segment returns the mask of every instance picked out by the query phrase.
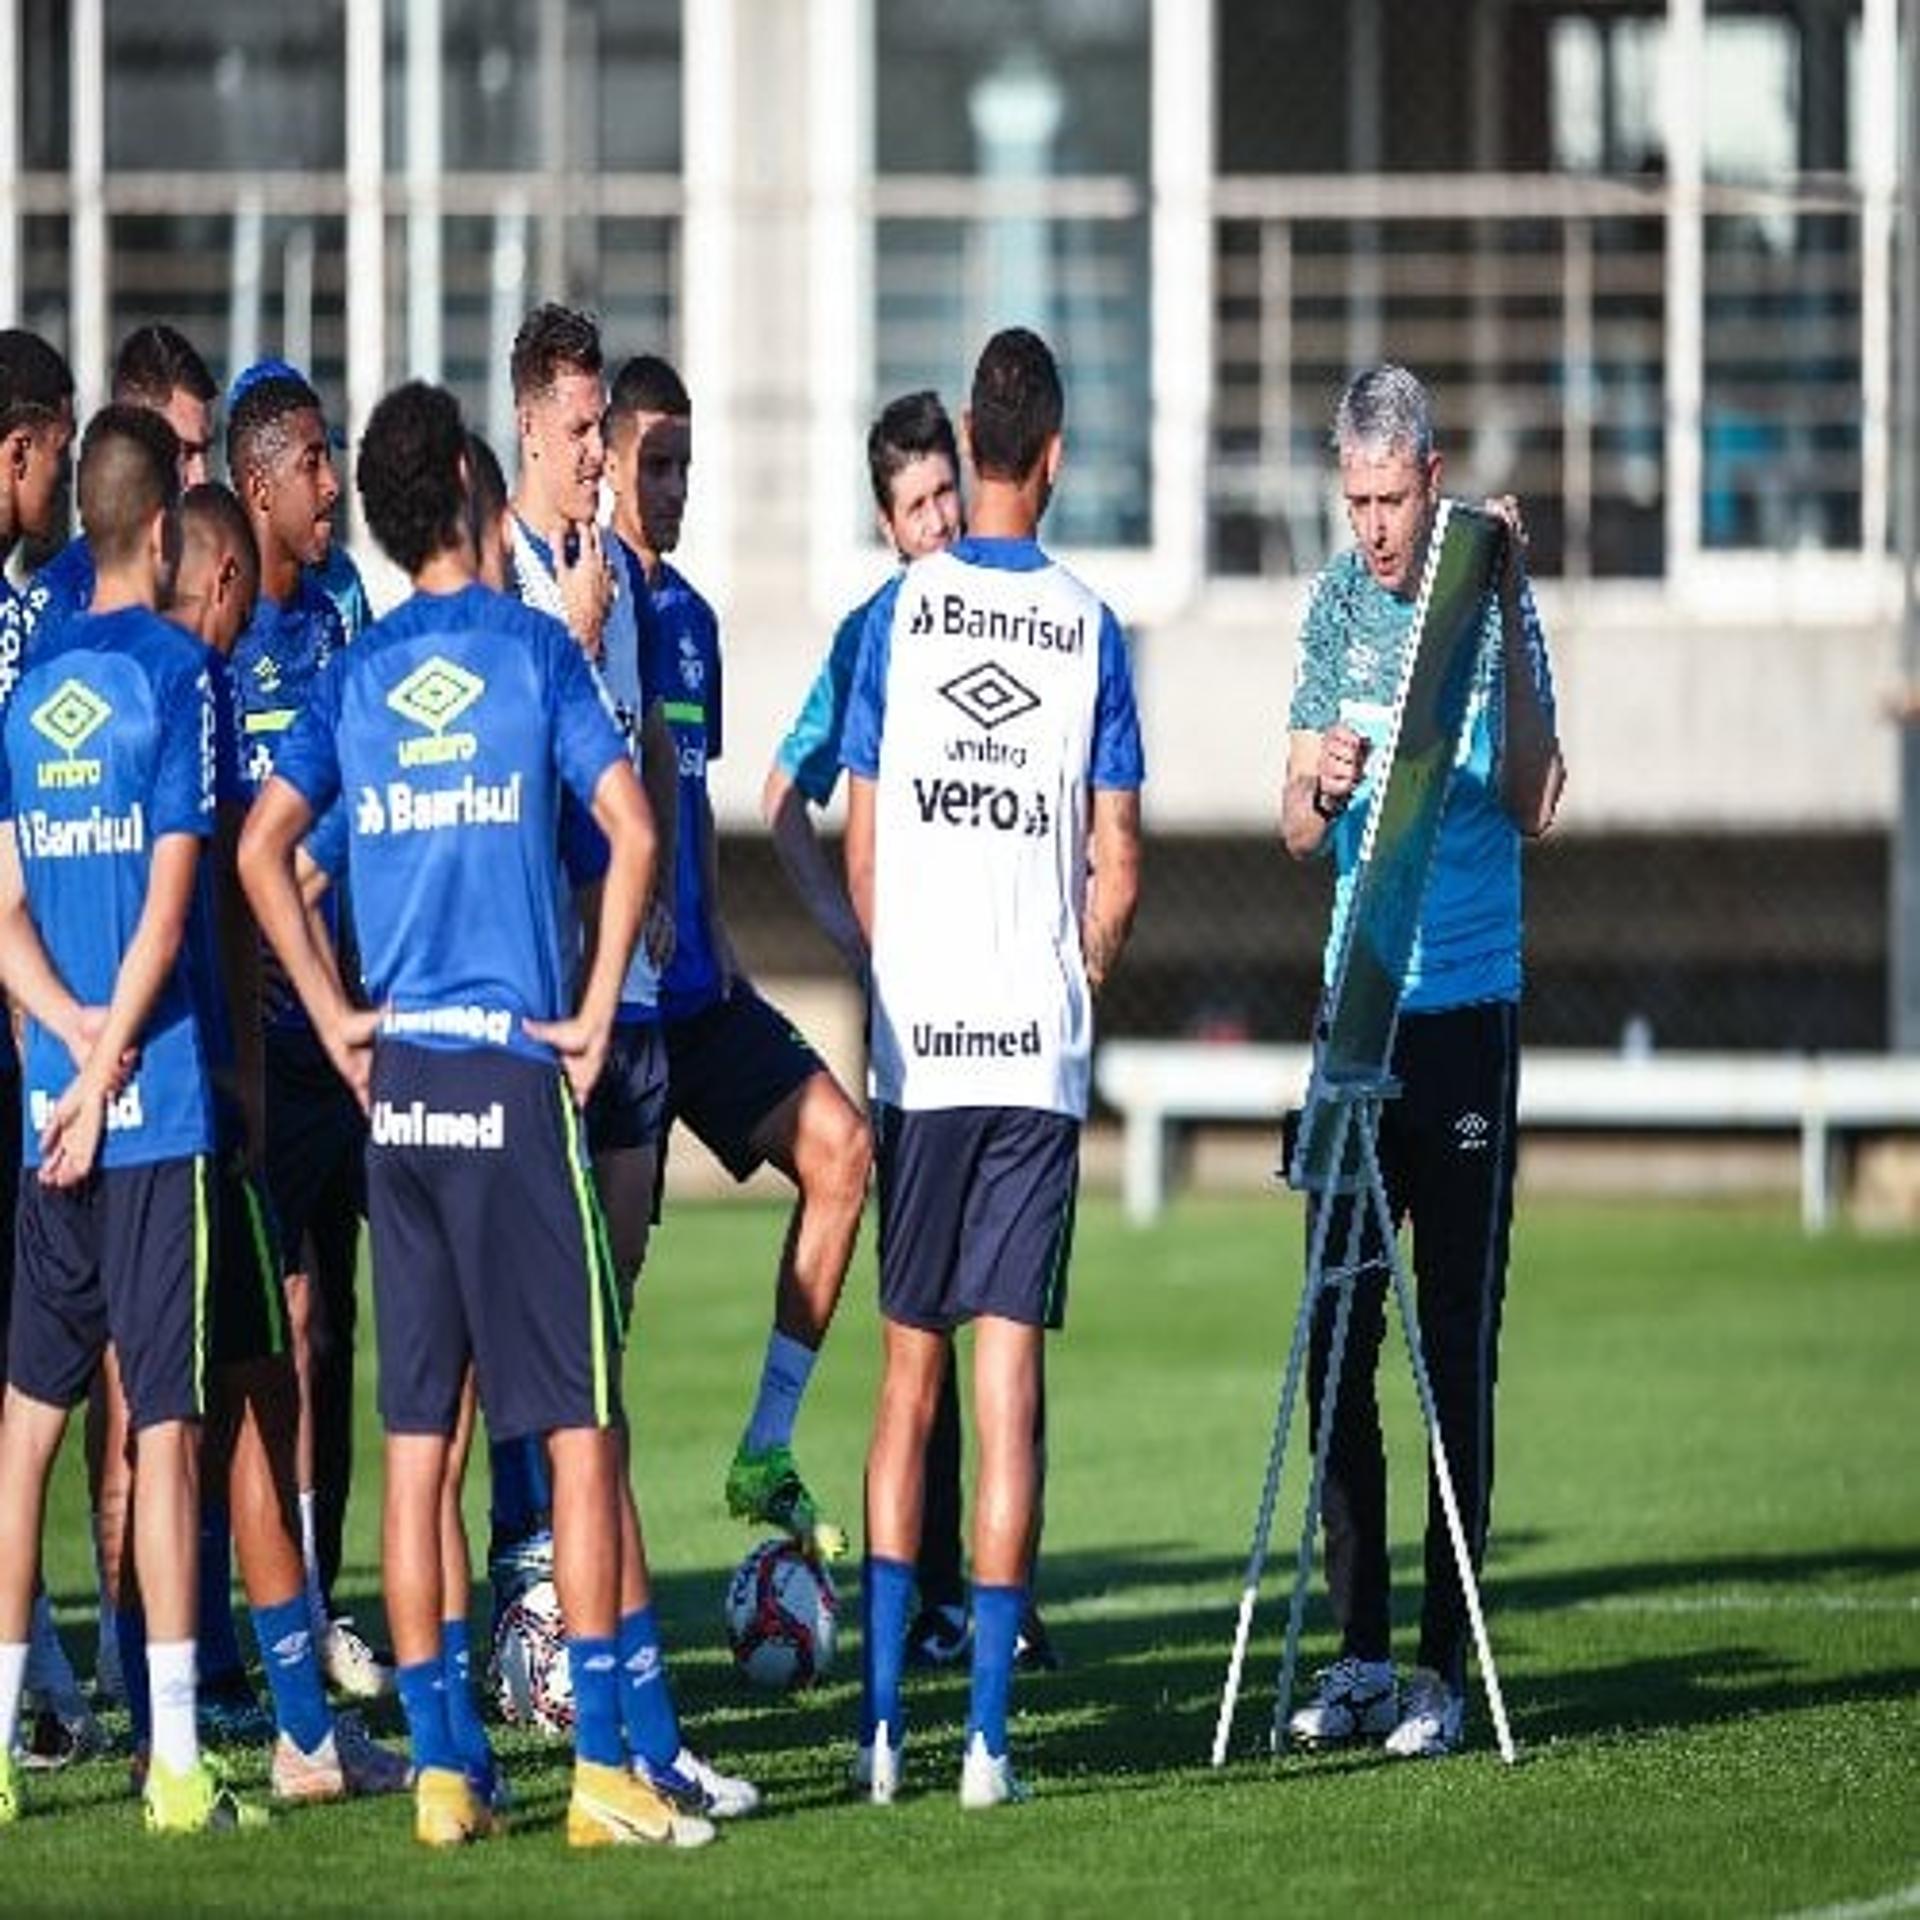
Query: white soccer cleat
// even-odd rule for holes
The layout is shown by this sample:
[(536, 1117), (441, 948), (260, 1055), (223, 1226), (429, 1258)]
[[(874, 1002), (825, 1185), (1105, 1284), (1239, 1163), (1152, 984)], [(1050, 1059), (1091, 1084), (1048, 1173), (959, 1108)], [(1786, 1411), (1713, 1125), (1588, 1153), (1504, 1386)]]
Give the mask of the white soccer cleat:
[(892, 1742), (890, 1725), (883, 1720), (875, 1725), (873, 1743), (859, 1745), (850, 1772), (850, 1784), (874, 1805), (889, 1806), (895, 1801), (904, 1772), (904, 1738), (897, 1743)]
[(983, 1732), (975, 1731), (970, 1738), (964, 1755), (959, 1788), (959, 1803), (963, 1810), (983, 1810), (1029, 1799), (1029, 1791), (1014, 1774), (1008, 1754), (993, 1755), (988, 1750)]
[(1385, 1739), (1385, 1751), (1398, 1758), (1439, 1758), (1456, 1752), (1462, 1744), (1465, 1697), (1448, 1686), (1439, 1674), (1428, 1668), (1416, 1668), (1408, 1680), (1402, 1718)]
[(1330, 1748), (1389, 1735), (1401, 1721), (1392, 1662), (1371, 1662), (1345, 1656), (1319, 1673), (1317, 1697), (1291, 1714), (1287, 1730), (1293, 1743), (1310, 1748)]
[(743, 1778), (726, 1775), (682, 1745), (670, 1766), (656, 1767), (636, 1756), (631, 1766), (636, 1777), (687, 1810), (715, 1820), (740, 1818), (757, 1811), (763, 1798), (757, 1786)]
[(413, 1783), (412, 1768), (403, 1756), (375, 1742), (355, 1715), (339, 1714), (325, 1739), (310, 1754), (301, 1750), (284, 1730), (278, 1735), (271, 1760), (270, 1780), (273, 1796), (282, 1801), (313, 1802), (404, 1793)]
[(379, 1657), (349, 1616), (342, 1615), (328, 1621), (318, 1637), (318, 1651), (324, 1679), (337, 1692), (352, 1699), (373, 1700), (394, 1692), (394, 1669)]

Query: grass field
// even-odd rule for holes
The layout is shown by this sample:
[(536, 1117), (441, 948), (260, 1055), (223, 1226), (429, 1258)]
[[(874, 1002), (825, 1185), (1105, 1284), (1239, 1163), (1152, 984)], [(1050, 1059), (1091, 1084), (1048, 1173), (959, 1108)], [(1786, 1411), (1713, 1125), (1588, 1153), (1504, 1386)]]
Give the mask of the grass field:
[[(1231, 1764), (1216, 1776), (1205, 1765), (1299, 1276), (1297, 1201), (1189, 1203), (1141, 1235), (1100, 1204), (1084, 1216), (1069, 1329), (1052, 1360), (1053, 1457), (1043, 1594), (1067, 1670), (1019, 1682), (1016, 1752), (1036, 1800), (993, 1816), (961, 1816), (952, 1799), (964, 1681), (915, 1682), (910, 1796), (888, 1814), (843, 1799), (859, 1660), (850, 1634), (829, 1684), (793, 1703), (750, 1698), (726, 1665), (718, 1614), (725, 1573), (750, 1540), (719, 1514), (718, 1490), (759, 1357), (778, 1217), (760, 1208), (682, 1208), (658, 1237), (629, 1374), (642, 1492), (681, 1703), (695, 1743), (767, 1785), (770, 1808), (699, 1856), (569, 1857), (557, 1829), (567, 1780), (561, 1754), (508, 1743), (522, 1812), (509, 1838), (453, 1859), (418, 1854), (401, 1803), (291, 1813), (259, 1837), (162, 1845), (142, 1836), (120, 1762), (97, 1762), (39, 1786), (32, 1817), (0, 1838), (0, 1911), (618, 1913), (818, 1909), (882, 1913), (1345, 1911), (1765, 1913), (1920, 1910), (1920, 1245), (1912, 1239), (1802, 1238), (1783, 1212), (1531, 1205), (1517, 1233), (1505, 1350), (1489, 1620), (1523, 1763), (1502, 1768), (1477, 1702), (1466, 1756), (1436, 1765), (1268, 1759), (1264, 1747), (1284, 1606), (1285, 1569), (1271, 1570)], [(854, 1518), (877, 1350), (870, 1256), (864, 1253), (800, 1428), (800, 1457), (823, 1494)], [(1419, 1457), (1404, 1359), (1390, 1347), (1399, 1618), (1409, 1622), (1418, 1570)], [(74, 1461), (64, 1464), (48, 1573), (82, 1663), (92, 1655)], [(376, 1623), (372, 1421), (346, 1591)], [(1304, 1446), (1293, 1449), (1275, 1560), (1297, 1525)], [(1309, 1660), (1330, 1646), (1316, 1588)]]

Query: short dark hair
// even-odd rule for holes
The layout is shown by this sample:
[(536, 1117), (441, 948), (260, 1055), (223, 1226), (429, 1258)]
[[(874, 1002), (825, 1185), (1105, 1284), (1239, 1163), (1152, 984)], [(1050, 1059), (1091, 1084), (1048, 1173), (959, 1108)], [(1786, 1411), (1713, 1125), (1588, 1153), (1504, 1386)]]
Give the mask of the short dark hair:
[(35, 429), (55, 419), (74, 394), (74, 378), (62, 354), (40, 336), (23, 328), (0, 329), (0, 436), (10, 435), (23, 425)]
[(240, 561), (251, 585), (257, 589), (260, 571), (258, 542), (244, 508), (233, 490), (220, 482), (210, 481), (197, 484), (183, 493), (178, 507), (184, 536), (190, 537), (196, 524), (205, 526), (218, 543), (231, 547)]
[(173, 509), (179, 498), (177, 435), (161, 415), (145, 407), (115, 403), (102, 408), (92, 418), (83, 437), (78, 468), (78, 501), (80, 518), (97, 564), (103, 568), (121, 565), (133, 558), (155, 512)]
[(1016, 482), (1025, 480), (1037, 466), (1051, 437), (1060, 431), (1064, 416), (1064, 398), (1055, 358), (1043, 339), (1031, 330), (1015, 326), (996, 333), (984, 347), (975, 368), (970, 399), (970, 443), (974, 468), (981, 477)]
[(465, 450), (468, 476), (467, 525), (477, 545), (483, 528), (490, 522), (497, 522), (508, 505), (509, 495), (502, 467), (489, 442), (477, 432), (469, 430), (466, 435)]
[(355, 477), (370, 528), (384, 551), (411, 576), (430, 558), (460, 542), (468, 505), (462, 468), (469, 436), (457, 401), (447, 389), (413, 379), (389, 393), (375, 407), (360, 443)]
[(249, 471), (268, 465), (285, 449), (287, 423), (295, 414), (309, 410), (321, 414), (321, 403), (315, 390), (303, 379), (277, 374), (260, 380), (248, 387), (231, 409), (226, 438), (228, 469), (236, 486), (240, 485)]
[(870, 479), (876, 502), (883, 514), (892, 508), (891, 486), (896, 475), (916, 459), (944, 454), (958, 476), (959, 460), (953, 424), (937, 394), (930, 389), (899, 396), (888, 403), (870, 427), (867, 444)]
[(604, 360), (597, 320), (590, 313), (547, 302), (531, 311), (521, 323), (513, 344), (510, 362), (512, 394), (517, 404), (549, 392), (562, 372), (574, 370), (595, 376), (603, 371)]
[(201, 355), (184, 335), (170, 324), (155, 322), (134, 329), (120, 344), (113, 367), (112, 390), (114, 400), (164, 408), (176, 390), (184, 390), (197, 400), (210, 403), (217, 397), (218, 387)]
[(612, 386), (608, 411), (610, 419), (621, 420), (644, 413), (689, 419), (692, 411), (689, 392), (675, 368), (659, 355), (643, 354), (631, 357), (620, 367)]

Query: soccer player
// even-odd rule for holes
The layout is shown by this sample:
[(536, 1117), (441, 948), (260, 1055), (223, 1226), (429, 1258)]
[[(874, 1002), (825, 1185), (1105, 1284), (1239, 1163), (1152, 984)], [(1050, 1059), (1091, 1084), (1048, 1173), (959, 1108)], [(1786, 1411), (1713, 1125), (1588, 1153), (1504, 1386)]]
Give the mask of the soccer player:
[(866, 1124), (817, 1054), (739, 971), (718, 898), (717, 843), (706, 774), (722, 747), (722, 675), (717, 623), (711, 606), (665, 558), (678, 545), (692, 451), (691, 401), (675, 369), (655, 355), (627, 361), (614, 380), (608, 429), (618, 473), (614, 525), (650, 595), (666, 663), (665, 714), (674, 736), (679, 772), (673, 951), (659, 994), (668, 1054), (670, 1106), (739, 1181), (770, 1162), (798, 1192), (777, 1271), (774, 1319), (754, 1404), (727, 1478), (725, 1499), (732, 1514), (785, 1529), (816, 1555), (832, 1559), (845, 1551), (845, 1531), (824, 1517), (794, 1463), (791, 1440), (800, 1405), (842, 1289), (864, 1202), (872, 1149)]
[[(334, 1062), (372, 1114), (368, 1183), (386, 1456), (385, 1585), (417, 1778), (416, 1836), (436, 1847), (481, 1837), (493, 1823), (464, 1771), (446, 1716), (441, 1508), (463, 1377), (471, 1359), (491, 1432), (548, 1435), (553, 1474), (556, 1583), (567, 1622), (577, 1724), (568, 1838), (575, 1845), (704, 1843), (714, 1831), (633, 1776), (621, 1723), (615, 1640), (618, 1590), (617, 1299), (575, 1106), (597, 1080), (652, 875), (654, 836), (645, 798), (579, 649), (559, 624), (476, 585), (465, 483), (466, 431), (451, 395), (411, 382), (376, 407), (359, 452), (358, 483), (373, 534), (412, 578), (416, 592), (323, 676), (248, 821), (240, 867), (256, 911)], [(350, 810), (350, 867), (368, 996), (379, 1012), (356, 1011), (316, 946), (297, 883), (293, 857), (315, 814), (345, 794)], [(563, 947), (556, 851), (561, 793), (589, 810), (611, 850), (577, 1011), (568, 1014), (572, 968)]]
[[(1511, 1215), (1521, 975), (1520, 842), (1551, 826), (1564, 780), (1546, 645), (1524, 568), (1525, 536), (1512, 497), (1486, 503), (1509, 527), (1504, 570), (1487, 610), (1485, 642), (1402, 995), (1391, 1070), (1402, 1091), (1382, 1109), (1381, 1158), (1395, 1221), (1411, 1216), (1422, 1343), (1473, 1565), (1484, 1558), (1492, 1480), (1493, 1397)], [(1426, 389), (1404, 368), (1384, 363), (1355, 376), (1336, 410), (1333, 434), (1353, 544), (1324, 570), (1309, 600), (1293, 697), (1281, 826), (1285, 846), (1297, 860), (1331, 855), (1338, 879), (1326, 963), (1331, 984), (1375, 789), (1367, 766), (1390, 721), (1443, 475)], [(1327, 1577), (1342, 1653), (1289, 1723), (1294, 1740), (1313, 1748), (1384, 1736), (1388, 1753), (1413, 1758), (1452, 1753), (1463, 1737), (1467, 1616), (1436, 1483), (1430, 1480), (1418, 1662), (1401, 1697), (1391, 1662), (1385, 1468), (1374, 1381), (1385, 1321), (1386, 1250), (1369, 1243), (1354, 1291), (1323, 1492)], [(1311, 1345), (1309, 1402), (1317, 1424), (1337, 1302), (1330, 1292), (1319, 1300)], [(1345, 1201), (1337, 1203), (1328, 1245), (1345, 1245)]]
[[(287, 1294), (302, 1392), (299, 1505), (313, 1627), (329, 1679), (346, 1694), (370, 1699), (390, 1690), (391, 1675), (350, 1618), (332, 1604), (351, 1467), (356, 1296), (356, 1220), (363, 1207), (364, 1120), (292, 994), (270, 996), (265, 1025), (266, 1118), (265, 1171), (289, 1266)], [(258, 545), (261, 579), (254, 616), (233, 653), (232, 670), (243, 736), (243, 775), (255, 793), (273, 770), (278, 746), (309, 698), (316, 677), (347, 641), (338, 607), (315, 573), (331, 551), (339, 486), (319, 397), (284, 361), (265, 361), (243, 371), (229, 389), (227, 441), (229, 470)]]
[[(11, 1749), (47, 1477), (67, 1422), (111, 1338), (118, 1352), (138, 1450), (133, 1499), (134, 1555), (148, 1622), (152, 1752), (143, 1790), (148, 1826), (159, 1831), (200, 1831), (258, 1823), (200, 1757), (195, 1717), (197, 1470), (205, 1357), (205, 1278), (212, 1251), (210, 1066), (183, 952), (192, 935), (201, 846), (213, 823), (214, 700), (202, 649), (153, 611), (170, 586), (177, 544), (177, 440), (165, 422), (146, 410), (109, 406), (89, 425), (80, 460), (79, 507), (98, 571), (92, 612), (37, 652), (7, 708), (0, 794), (0, 943), (9, 991), (28, 1013), (23, 1061), (27, 1139), (6, 1416), (0, 1424), (0, 1757)], [(18, 1814), (8, 1760), (0, 1758), (0, 1815)]]
[[(783, 870), (817, 926), (842, 956), (864, 994), (870, 958), (842, 878), (821, 848), (812, 812), (829, 804), (838, 781), (846, 708), (866, 619), (880, 589), (843, 618), (794, 724), (780, 744), (763, 786), (762, 810)], [(958, 450), (950, 420), (936, 393), (921, 391), (898, 397), (884, 408), (870, 428), (866, 450), (878, 528), (902, 565), (948, 547), (963, 529)], [(919, 1609), (908, 1635), (909, 1657), (924, 1666), (945, 1666), (965, 1657), (969, 1633), (962, 1551), (961, 1442), (958, 1376), (950, 1352), (928, 1445), (922, 1532), (916, 1567)], [(1020, 1631), (1016, 1664), (1044, 1670), (1059, 1664), (1038, 1609), (1031, 1601)]]
[(1016, 1639), (1025, 1603), (1039, 1476), (1036, 1437), (1043, 1329), (1060, 1324), (1091, 1060), (1092, 1002), (1127, 937), (1137, 900), (1142, 753), (1126, 650), (1115, 618), (1093, 593), (1046, 555), (1035, 538), (1062, 462), (1063, 393), (1051, 351), (1032, 331), (1009, 328), (989, 340), (977, 364), (964, 429), (974, 478), (970, 535), (891, 582), (868, 616), (841, 753), (851, 778), (846, 843), (849, 890), (873, 954), (872, 1056), (879, 1180), (884, 1371), (867, 1467), (867, 1555), (861, 1588), (867, 1653), (855, 1782), (878, 1804), (893, 1800), (902, 1767), (901, 1665), (920, 1532), (925, 1445), (954, 1328), (971, 1323), (979, 1478), (974, 1506), (972, 1687), (960, 1786), (961, 1806), (982, 1809), (1024, 1796), (1008, 1754), (1007, 1711)]
[[(117, 403), (146, 407), (165, 418), (179, 442), (180, 487), (191, 488), (208, 479), (214, 404), (219, 390), (199, 353), (183, 334), (165, 323), (151, 323), (134, 329), (120, 344), (113, 368), (110, 398)], [(89, 609), (96, 571), (89, 543), (83, 534), (70, 541), (32, 576), (23, 597), (30, 641), (50, 639), (64, 623)]]

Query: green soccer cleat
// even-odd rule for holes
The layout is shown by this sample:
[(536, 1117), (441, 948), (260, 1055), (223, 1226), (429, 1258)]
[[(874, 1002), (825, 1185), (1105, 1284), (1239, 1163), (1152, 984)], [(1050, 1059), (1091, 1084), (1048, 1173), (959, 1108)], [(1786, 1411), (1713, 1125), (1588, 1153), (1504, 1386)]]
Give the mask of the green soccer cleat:
[(17, 1823), (23, 1811), (13, 1758), (10, 1752), (0, 1749), (0, 1828)]
[(734, 1459), (726, 1481), (726, 1504), (732, 1516), (766, 1523), (790, 1534), (809, 1554), (820, 1560), (836, 1560), (845, 1556), (848, 1542), (843, 1528), (821, 1517), (815, 1500), (801, 1478), (790, 1448), (782, 1444), (751, 1452), (743, 1444)]
[(150, 1832), (173, 1835), (256, 1830), (269, 1824), (265, 1810), (242, 1801), (230, 1786), (223, 1771), (211, 1757), (203, 1754), (194, 1768), (176, 1775), (156, 1759), (148, 1767), (144, 1791), (145, 1823)]

